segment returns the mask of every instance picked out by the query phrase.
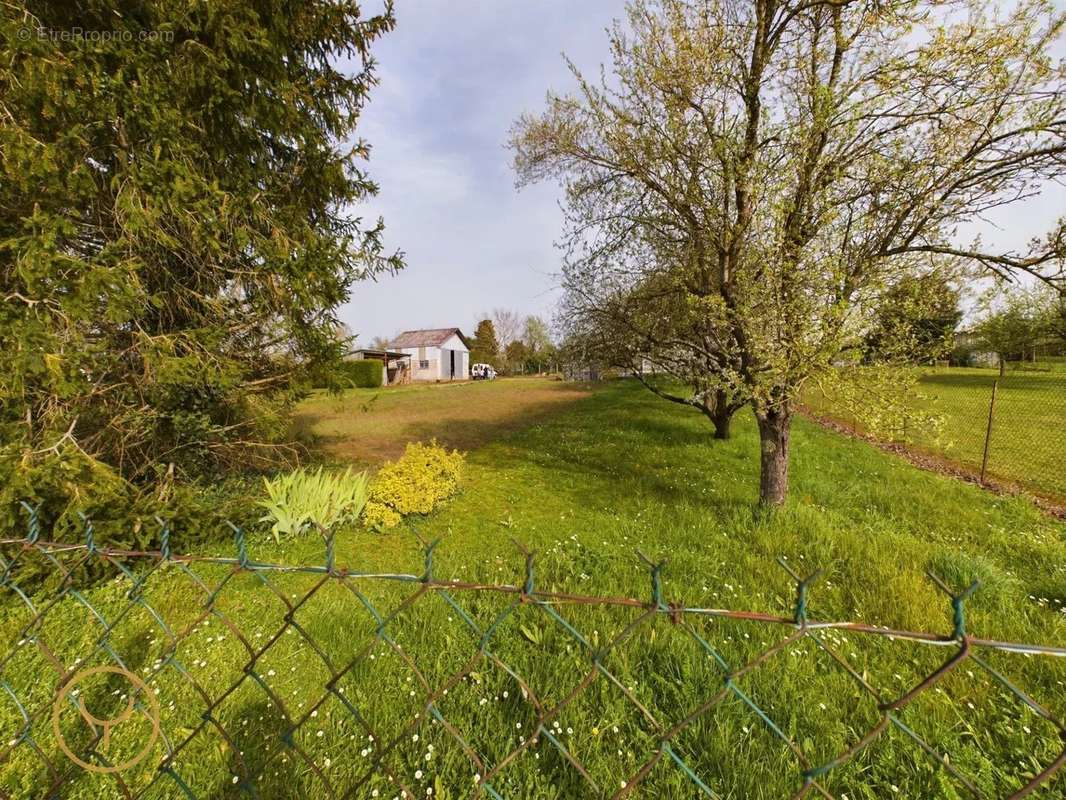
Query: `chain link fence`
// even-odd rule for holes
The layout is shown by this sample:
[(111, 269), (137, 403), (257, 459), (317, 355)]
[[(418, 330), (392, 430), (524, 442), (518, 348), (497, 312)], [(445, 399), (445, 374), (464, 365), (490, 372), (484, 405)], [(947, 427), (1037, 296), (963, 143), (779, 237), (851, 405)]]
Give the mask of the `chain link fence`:
[(523, 551), (513, 584), (479, 584), (438, 577), (434, 542), (426, 546), (421, 574), (363, 573), (335, 563), (332, 538), (324, 538), (322, 563), (297, 566), (253, 561), (237, 528), (234, 558), (173, 554), (165, 525), (156, 552), (116, 550), (96, 544), (90, 524), (80, 544), (46, 541), (34, 516), (27, 538), (0, 540), (0, 727), (0, 796), (11, 798), (346, 798), (821, 797), (825, 798), (1062, 796), (1066, 735), (1062, 722), (1066, 648), (979, 638), (966, 629), (966, 602), (979, 587), (950, 587), (931, 576), (944, 591), (945, 628), (941, 632), (893, 630), (864, 623), (821, 620), (812, 613), (820, 575), (799, 574), (782, 559), (782, 613), (689, 606), (664, 590), (664, 564), (643, 558), (643, 573), (634, 570), (635, 598), (570, 594), (539, 577), (534, 554)]
[(924, 371), (917, 385), (917, 395), (904, 401), (910, 411), (929, 418), (933, 424), (916, 424), (903, 420), (890, 432), (867, 430), (860, 417), (821, 394), (806, 399), (810, 412), (863, 434), (904, 447), (954, 466), (984, 483), (990, 481), (1016, 486), (1066, 506), (1066, 373), (1064, 369), (1012, 368), (1003, 375), (993, 369), (941, 367)]

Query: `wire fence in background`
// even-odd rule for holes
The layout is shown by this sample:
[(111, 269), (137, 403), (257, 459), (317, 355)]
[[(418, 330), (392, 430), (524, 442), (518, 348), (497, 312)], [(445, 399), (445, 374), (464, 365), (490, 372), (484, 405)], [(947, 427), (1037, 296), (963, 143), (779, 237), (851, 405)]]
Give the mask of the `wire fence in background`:
[[(994, 369), (940, 367), (923, 371), (918, 387), (918, 396), (906, 402), (912, 410), (932, 416), (939, 424), (931, 426), (901, 424), (888, 435), (873, 433), (874, 438), (894, 443), (955, 465), (981, 482), (994, 481), (1017, 486), (1066, 506), (1066, 406), (1066, 370), (1039, 369), (1039, 364), (1012, 368), (1003, 375)], [(808, 407), (817, 416), (824, 416), (858, 433), (871, 434), (850, 410), (836, 407), (831, 398), (812, 398)]]
[(97, 546), (89, 524), (82, 544), (45, 541), (35, 517), (27, 538), (0, 540), (0, 725), (0, 795), (12, 798), (287, 798), (797, 797), (1022, 797), (1063, 791), (1066, 733), (1059, 714), (1037, 700), (1035, 686), (1062, 701), (1066, 648), (981, 639), (966, 630), (966, 604), (978, 587), (952, 588), (939, 581), (951, 623), (940, 634), (815, 619), (808, 610), (819, 576), (798, 573), (781, 560), (795, 591), (790, 614), (689, 606), (666, 595), (662, 564), (644, 558), (646, 587), (641, 597), (583, 596), (541, 587), (534, 554), (525, 552), (515, 585), (442, 580), (435, 567), (435, 543), (426, 546), (421, 574), (362, 573), (335, 564), (332, 539), (325, 538), (322, 564), (294, 566), (253, 561), (239, 529), (233, 558), (172, 554), (165, 525), (157, 552), (127, 551)]

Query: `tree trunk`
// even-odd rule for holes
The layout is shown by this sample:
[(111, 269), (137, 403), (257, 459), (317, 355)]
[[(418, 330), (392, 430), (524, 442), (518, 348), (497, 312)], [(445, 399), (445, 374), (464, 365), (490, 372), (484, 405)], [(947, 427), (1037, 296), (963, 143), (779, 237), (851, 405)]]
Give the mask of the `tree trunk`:
[(761, 411), (756, 414), (760, 437), (760, 504), (766, 506), (775, 506), (783, 504), (787, 496), (788, 482), (790, 432), (792, 410), (785, 408), (773, 408), (765, 412)]
[(1004, 355), (1000, 353), (999, 358), (999, 373), (1000, 377), (1005, 377), (1006, 360)]
[(728, 440), (731, 436), (731, 424), (732, 412), (727, 406), (726, 408), (717, 410), (711, 418), (715, 429), (714, 434), (714, 438), (720, 440)]
[(718, 390), (714, 395), (703, 402), (701, 409), (714, 426), (714, 438), (720, 440), (728, 440), (731, 436), (731, 421), (736, 410), (728, 401), (728, 397), (724, 391)]
[(731, 421), (733, 417), (739, 409), (736, 405), (730, 402), (730, 396), (723, 390), (716, 391), (716, 415), (713, 421), (715, 428), (715, 438), (725, 440), (731, 438)]

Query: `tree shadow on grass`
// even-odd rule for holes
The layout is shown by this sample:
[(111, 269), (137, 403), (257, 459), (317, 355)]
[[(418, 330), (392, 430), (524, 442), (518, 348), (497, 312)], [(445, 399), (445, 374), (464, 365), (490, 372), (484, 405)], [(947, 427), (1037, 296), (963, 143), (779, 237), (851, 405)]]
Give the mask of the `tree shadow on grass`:
[[(619, 486), (629, 493), (625, 496), (671, 505), (687, 502), (703, 505), (709, 499), (703, 487), (717, 475), (744, 473), (753, 487), (757, 485), (758, 453), (748, 421), (739, 418), (735, 437), (727, 442), (713, 439), (713, 428), (698, 412), (672, 406), (636, 387), (622, 386), (618, 390), (597, 395), (546, 422), (541, 429), (522, 431), (503, 439), (482, 457), (492, 468), (519, 469), (533, 464), (549, 473), (545, 480), (548, 489), (574, 497), (576, 504), (602, 505), (616, 500)], [(749, 506), (755, 495), (735, 501), (715, 496), (715, 504), (729, 508)]]
[[(306, 781), (295, 776), (309, 772), (306, 762), (292, 749), (286, 745), (291, 726), (272, 704), (263, 700), (242, 707), (236, 718), (252, 722), (231, 733), (239, 751), (229, 750), (227, 775), (235, 776), (237, 782), (227, 781), (218, 792), (218, 796), (234, 800), (251, 796), (276, 800), (301, 800), (308, 796)], [(323, 787), (319, 787), (325, 797), (328, 793)]]

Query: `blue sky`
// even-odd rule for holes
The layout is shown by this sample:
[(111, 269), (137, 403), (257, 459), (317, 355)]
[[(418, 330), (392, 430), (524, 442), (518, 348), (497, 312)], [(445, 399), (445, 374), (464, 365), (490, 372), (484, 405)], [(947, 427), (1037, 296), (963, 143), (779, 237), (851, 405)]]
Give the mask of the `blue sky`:
[(607, 56), (604, 30), (621, 10), (620, 0), (399, 0), (397, 28), (374, 47), (381, 82), (373, 91), (358, 132), (372, 144), (369, 172), (382, 188), (379, 195), (356, 211), (367, 218), (385, 217), (387, 246), (405, 251), (407, 266), (400, 274), (356, 285), (340, 316), (366, 345), (377, 334), (388, 337), (403, 329), (458, 326), (470, 334), (481, 313), (498, 306), (549, 317), (555, 302), (553, 273), (558, 270), (559, 256), (553, 245), (561, 230), (557, 187), (545, 184), (517, 191), (505, 144), (510, 126), (521, 112), (541, 109), (547, 89), (569, 90), (574, 84), (561, 55), (563, 51), (585, 71), (594, 71)]
[[(385, 217), (387, 247), (405, 251), (407, 266), (400, 274), (356, 285), (340, 316), (366, 345), (376, 336), (390, 337), (403, 329), (458, 326), (470, 334), (481, 314), (497, 306), (550, 317), (558, 296), (554, 289), (560, 258), (552, 243), (561, 233), (558, 186), (545, 183), (517, 191), (505, 144), (510, 126), (522, 112), (540, 110), (548, 88), (566, 91), (575, 86), (562, 57), (564, 51), (586, 75), (595, 72), (608, 55), (604, 30), (622, 12), (623, 0), (397, 0), (397, 29), (378, 42), (373, 51), (379, 63), (380, 84), (373, 91), (358, 132), (372, 144), (369, 173), (381, 185), (381, 194), (355, 211), (367, 218)], [(978, 232), (986, 244), (1023, 250), (1028, 239), (1045, 232), (1066, 207), (1062, 186), (1048, 186), (1040, 197), (964, 226), (958, 240), (968, 243)], [(1066, 47), (1060, 38), (1055, 55), (1066, 55)]]

